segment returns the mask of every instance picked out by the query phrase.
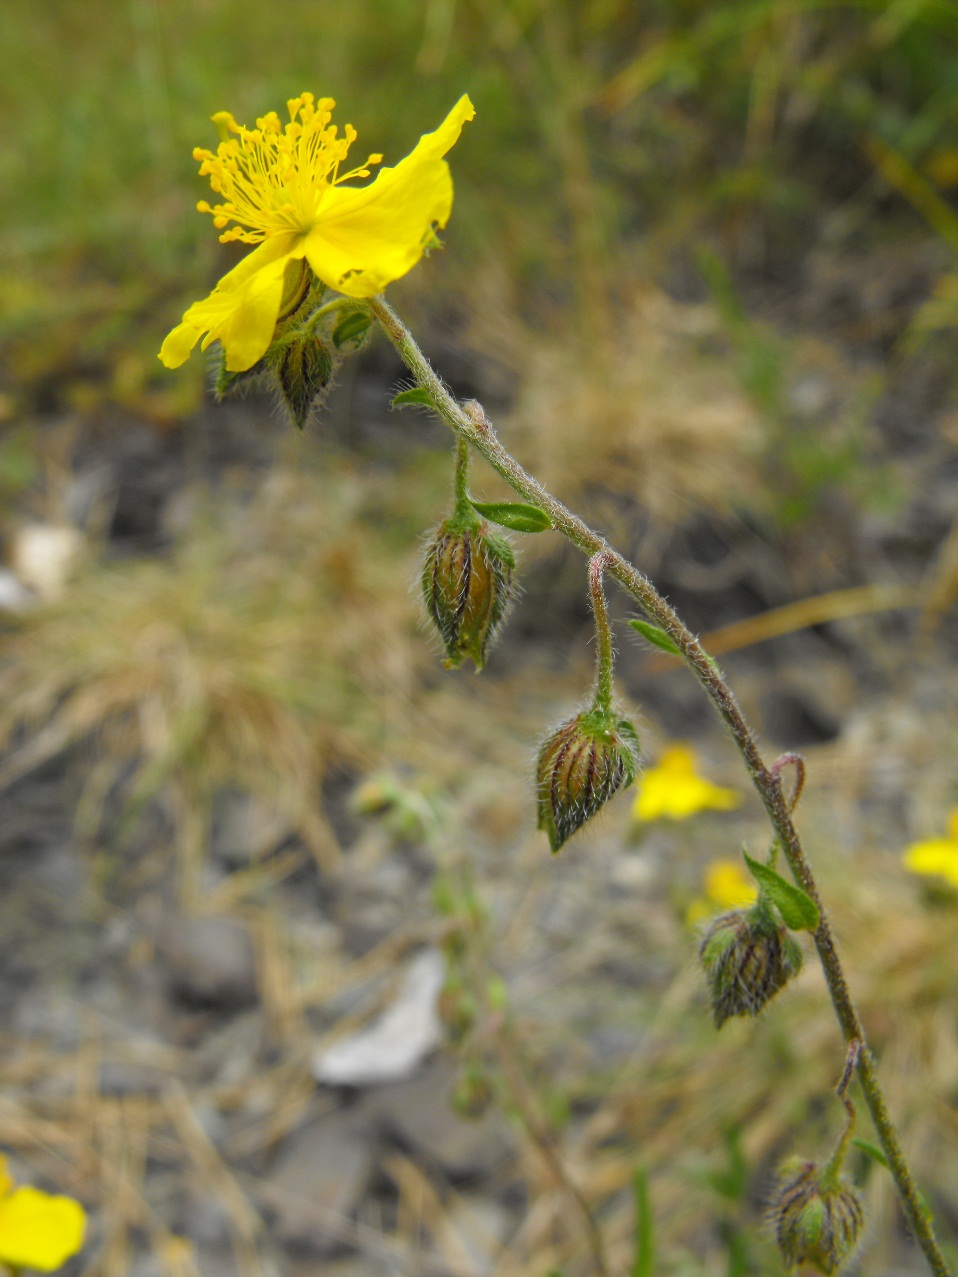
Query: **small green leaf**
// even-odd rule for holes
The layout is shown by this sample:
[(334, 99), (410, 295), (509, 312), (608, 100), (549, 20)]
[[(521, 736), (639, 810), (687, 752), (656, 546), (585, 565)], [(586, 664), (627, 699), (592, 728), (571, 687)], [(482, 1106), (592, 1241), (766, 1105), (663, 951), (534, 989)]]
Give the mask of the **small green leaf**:
[(338, 349), (349, 342), (358, 341), (365, 335), (372, 322), (371, 316), (365, 311), (356, 310), (348, 313), (342, 318), (333, 331), (332, 338), (335, 345)]
[(514, 531), (529, 533), (537, 533), (549, 530), (552, 526), (551, 521), (546, 513), (534, 505), (519, 503), (481, 503), (472, 501), (472, 506), (480, 515), (494, 523)]
[(653, 1277), (655, 1266), (655, 1250), (653, 1220), (649, 1197), (647, 1172), (639, 1166), (634, 1173), (633, 1184), (635, 1211), (635, 1254), (630, 1277)]
[(813, 900), (802, 890), (782, 877), (770, 867), (754, 860), (743, 850), (743, 855), (749, 870), (756, 881), (778, 909), (787, 927), (793, 930), (807, 930), (814, 933), (819, 924), (819, 912)]
[(433, 408), (433, 400), (427, 391), (419, 387), (413, 387), (397, 394), (391, 401), (391, 407), (395, 408), (407, 405), (417, 405)]
[(657, 648), (672, 655), (681, 656), (682, 654), (679, 648), (669, 635), (659, 627), (640, 619), (630, 619), (629, 624), (651, 644)]
[(883, 1150), (875, 1144), (863, 1139), (853, 1138), (852, 1142), (866, 1157), (889, 1170), (889, 1164), (887, 1158)]

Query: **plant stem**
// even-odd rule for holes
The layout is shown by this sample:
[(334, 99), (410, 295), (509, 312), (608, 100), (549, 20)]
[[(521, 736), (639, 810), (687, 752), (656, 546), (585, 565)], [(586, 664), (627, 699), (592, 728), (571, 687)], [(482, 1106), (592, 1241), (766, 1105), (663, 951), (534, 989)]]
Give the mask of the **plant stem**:
[(765, 765), (755, 737), (729, 687), (698, 641), (648, 579), (617, 552), (602, 537), (554, 497), (509, 454), (496, 437), (479, 404), (472, 400), (460, 405), (444, 386), (404, 324), (381, 296), (371, 300), (370, 309), (420, 387), (428, 393), (439, 416), (459, 438), (475, 448), (495, 471), (525, 500), (542, 508), (555, 528), (587, 556), (602, 555), (605, 569), (637, 602), (647, 616), (670, 636), (730, 731), (763, 804), (796, 881), (818, 906), (820, 921), (814, 939), (835, 1013), (846, 1041), (861, 1043), (856, 1069), (868, 1109), (887, 1158), (904, 1213), (935, 1277), (953, 1277), (935, 1237), (931, 1217), (924, 1209), (884, 1097), (873, 1056), (847, 982), (826, 911), (790, 811), (778, 771)]
[(470, 459), (470, 448), (468, 443), (461, 435), (456, 442), (455, 474), (454, 479), (455, 506), (457, 515), (461, 516), (466, 515), (475, 518), (468, 494), (468, 471)]
[(596, 633), (596, 672), (593, 708), (608, 716), (612, 710), (614, 656), (612, 634), (602, 580), (605, 557), (601, 552), (591, 558), (589, 564), (589, 588)]

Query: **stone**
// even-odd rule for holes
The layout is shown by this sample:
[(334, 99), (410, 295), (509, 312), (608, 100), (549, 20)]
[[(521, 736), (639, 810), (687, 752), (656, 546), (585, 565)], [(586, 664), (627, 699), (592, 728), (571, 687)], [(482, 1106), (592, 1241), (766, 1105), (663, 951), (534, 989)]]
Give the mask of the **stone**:
[(297, 1132), (290, 1138), (264, 1183), (267, 1199), (276, 1217), (273, 1236), (281, 1243), (308, 1249), (318, 1255), (327, 1256), (348, 1245), (353, 1237), (348, 1219), (363, 1195), (375, 1164), (377, 1140), (362, 1112), (348, 1110), (321, 1117)]
[(219, 794), (215, 802), (211, 843), (211, 850), (214, 856), (229, 868), (237, 869), (246, 867), (277, 849), (287, 838), (290, 832), (288, 824), (274, 808), (255, 795), (237, 790), (226, 790)]
[(415, 1073), (426, 1058), (436, 1050), (442, 1039), (442, 1028), (437, 1011), (437, 1001), (445, 976), (445, 962), (437, 949), (422, 950), (409, 964), (402, 984), (389, 1008), (372, 1024), (316, 1053), (312, 1063), (312, 1073), (317, 1080), (328, 1085), (366, 1086), (401, 1079)]
[(512, 1146), (507, 1127), (500, 1113), (492, 1107), (479, 1121), (460, 1117), (452, 1107), (451, 1098), (457, 1075), (455, 1067), (448, 1060), (440, 1059), (414, 1078), (380, 1087), (367, 1095), (364, 1107), (378, 1118), (384, 1129), (416, 1154), (428, 1158), (457, 1180), (471, 1179), (487, 1175), (510, 1156)]
[(165, 924), (158, 937), (158, 950), (166, 965), (169, 990), (172, 996), (191, 1006), (207, 1008), (241, 1008), (255, 1003), (258, 998), (254, 950), (249, 928), (237, 919), (216, 915), (192, 917), (179, 916)]

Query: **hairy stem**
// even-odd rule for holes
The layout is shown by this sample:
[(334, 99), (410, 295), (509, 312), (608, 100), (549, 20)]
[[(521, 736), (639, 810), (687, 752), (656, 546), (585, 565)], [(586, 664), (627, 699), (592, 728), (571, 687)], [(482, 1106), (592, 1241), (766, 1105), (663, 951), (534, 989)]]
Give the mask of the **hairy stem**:
[(472, 509), (468, 495), (468, 472), (470, 457), (470, 450), (468, 442), (460, 436), (456, 442), (456, 452), (454, 486), (456, 513), (460, 515), (464, 513), (472, 515)]
[(778, 770), (765, 764), (754, 736), (730, 688), (693, 634), (648, 579), (573, 512), (547, 492), (535, 478), (526, 472), (497, 439), (480, 405), (473, 400), (460, 404), (449, 392), (419, 348), (408, 329), (381, 296), (370, 301), (371, 310), (420, 387), (428, 393), (438, 415), (456, 434), (479, 452), (489, 464), (522, 498), (540, 507), (550, 517), (553, 527), (587, 556), (602, 555), (604, 569), (635, 599), (645, 614), (670, 636), (733, 736), (795, 878), (819, 909), (820, 920), (814, 939), (835, 1013), (846, 1041), (862, 1043), (855, 1067), (864, 1097), (889, 1164), (901, 1203), (917, 1242), (936, 1277), (953, 1277), (936, 1239), (930, 1214), (924, 1209), (885, 1100), (874, 1059), (847, 982), (827, 914), (791, 814), (791, 795), (785, 795)]
[(612, 634), (602, 578), (605, 559), (604, 554), (597, 554), (589, 560), (589, 588), (596, 633), (596, 670), (593, 708), (609, 715), (612, 709), (614, 657)]

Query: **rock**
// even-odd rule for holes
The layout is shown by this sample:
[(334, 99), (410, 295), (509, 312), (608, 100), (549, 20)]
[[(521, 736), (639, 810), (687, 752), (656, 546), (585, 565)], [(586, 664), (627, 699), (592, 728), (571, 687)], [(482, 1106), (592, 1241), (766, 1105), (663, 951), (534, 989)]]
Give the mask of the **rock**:
[(249, 1006), (258, 999), (254, 950), (248, 926), (236, 919), (217, 915), (197, 917), (176, 917), (164, 926), (158, 938), (158, 950), (167, 967), (169, 991), (173, 996), (190, 1005), (207, 1008)]
[(243, 868), (271, 853), (285, 841), (290, 832), (287, 824), (276, 810), (253, 794), (228, 789), (217, 796), (214, 812), (211, 851), (228, 868)]
[(198, 1192), (191, 1195), (184, 1206), (178, 1229), (193, 1242), (203, 1247), (215, 1247), (228, 1246), (233, 1230), (232, 1222), (226, 1209), (218, 1197), (212, 1193)]
[(37, 596), (23, 585), (13, 572), (5, 568), (0, 568), (0, 611), (16, 613), (24, 612), (37, 601)]
[(459, 1116), (451, 1106), (451, 1096), (457, 1072), (449, 1061), (439, 1060), (415, 1078), (378, 1088), (369, 1094), (364, 1105), (366, 1111), (376, 1116), (388, 1132), (400, 1140), (402, 1144), (439, 1165), (448, 1174), (458, 1179), (478, 1177), (489, 1173), (510, 1155), (511, 1143), (506, 1126), (499, 1112), (491, 1108), (481, 1120), (470, 1120)]
[(160, 1094), (167, 1080), (167, 1076), (154, 1067), (130, 1061), (108, 1060), (101, 1061), (99, 1069), (99, 1092), (104, 1095), (117, 1096), (151, 1094)]
[(23, 585), (35, 591), (44, 599), (54, 599), (61, 593), (76, 564), (82, 544), (82, 538), (76, 529), (65, 525), (43, 524), (29, 524), (18, 529), (13, 535), (10, 554), (12, 568), (16, 576)]
[(437, 950), (429, 949), (421, 952), (410, 962), (402, 985), (393, 1003), (382, 1016), (366, 1029), (340, 1040), (316, 1054), (312, 1064), (313, 1075), (318, 1081), (331, 1085), (367, 1086), (409, 1077), (442, 1042), (442, 1027), (437, 1014), (436, 1003), (445, 978), (445, 962)]
[(271, 1172), (264, 1182), (269, 1202), (276, 1216), (274, 1236), (282, 1243), (308, 1248), (321, 1256), (331, 1254), (352, 1240), (349, 1217), (363, 1195), (375, 1163), (376, 1139), (364, 1114), (346, 1111), (322, 1117), (292, 1136)]
[(509, 1211), (494, 1199), (472, 1195), (458, 1199), (442, 1220), (443, 1231), (468, 1263), (468, 1270), (477, 1277), (490, 1275), (494, 1272), (499, 1252), (516, 1223)]

